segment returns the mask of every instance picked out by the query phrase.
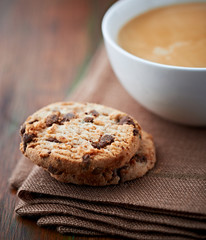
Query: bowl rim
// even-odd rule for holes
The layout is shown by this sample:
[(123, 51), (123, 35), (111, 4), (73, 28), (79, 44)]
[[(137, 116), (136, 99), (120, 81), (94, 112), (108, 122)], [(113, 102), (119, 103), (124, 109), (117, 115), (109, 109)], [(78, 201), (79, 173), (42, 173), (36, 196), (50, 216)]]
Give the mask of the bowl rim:
[[(193, 71), (202, 72), (206, 71), (206, 67), (187, 67), (171, 65), (163, 64), (155, 62), (150, 61), (139, 57), (132, 54), (128, 52), (119, 46), (111, 37), (108, 31), (107, 26), (109, 22), (110, 17), (116, 9), (120, 7), (125, 4), (126, 4), (127, 1), (125, 0), (119, 0), (110, 7), (109, 8), (104, 15), (102, 21), (101, 28), (104, 39), (109, 42), (111, 46), (121, 53), (127, 57), (132, 59), (136, 61), (140, 61), (140, 62), (158, 67), (162, 67), (163, 68), (179, 70), (186, 71)], [(206, 2), (206, 1), (202, 1), (202, 2)]]

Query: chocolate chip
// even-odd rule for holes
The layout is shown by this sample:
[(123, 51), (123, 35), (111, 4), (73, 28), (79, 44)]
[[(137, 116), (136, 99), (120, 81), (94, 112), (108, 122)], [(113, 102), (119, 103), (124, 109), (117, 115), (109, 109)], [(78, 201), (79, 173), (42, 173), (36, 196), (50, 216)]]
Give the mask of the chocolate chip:
[(84, 169), (88, 170), (86, 169), (88, 169), (91, 162), (91, 156), (89, 154), (85, 154), (82, 158), (82, 162), (84, 166)]
[(133, 135), (136, 136), (139, 134), (139, 130), (136, 128), (134, 128), (133, 131)]
[[(112, 175), (109, 181), (110, 182), (112, 182), (118, 175), (117, 169), (115, 169), (112, 171)], [(104, 175), (106, 179), (107, 176), (106, 175), (106, 172), (109, 170), (107, 169), (103, 172), (103, 177)]]
[(31, 142), (35, 136), (34, 134), (25, 134), (24, 133), (23, 138), (24, 152), (26, 150), (27, 144)]
[(91, 158), (89, 154), (85, 154), (82, 158), (82, 162), (86, 163), (85, 162), (87, 163), (87, 162), (91, 160)]
[(24, 123), (20, 128), (20, 133), (23, 137), (23, 133), (24, 134), (26, 129), (26, 125)]
[(55, 114), (54, 114), (47, 116), (46, 121), (46, 126), (48, 127), (55, 123), (58, 123), (59, 119), (59, 116)]
[(141, 158), (139, 158), (139, 161), (142, 163), (146, 163), (147, 161), (147, 160), (146, 156), (141, 156)]
[(103, 168), (99, 167), (95, 168), (92, 172), (92, 174), (96, 175), (100, 174), (103, 170)]
[(68, 121), (69, 121), (74, 118), (75, 118), (75, 114), (73, 113), (68, 113), (64, 115), (63, 116), (63, 121), (62, 119), (63, 122)]
[(60, 175), (64, 172), (62, 171), (61, 171), (51, 165), (49, 165), (48, 170), (49, 172), (55, 175)]
[(34, 124), (32, 123), (39, 121), (36, 119), (34, 120), (33, 120), (27, 123), (32, 124)]
[(114, 143), (114, 137), (110, 135), (105, 135), (101, 137), (99, 141), (100, 142), (92, 142), (91, 144), (93, 147), (98, 149), (103, 148), (108, 145), (110, 145), (113, 141)]
[(85, 122), (89, 122), (93, 123), (94, 118), (90, 117), (85, 117), (84, 120)]
[(137, 154), (135, 154), (130, 161), (135, 160), (136, 162), (143, 163), (147, 163), (147, 159), (146, 156)]
[(121, 170), (125, 170), (125, 171), (129, 169), (129, 165), (126, 165), (124, 166), (119, 169), (120, 171), (120, 177), (121, 175)]
[(95, 110), (91, 110), (90, 113), (91, 114), (95, 117), (98, 117), (99, 115), (99, 113)]
[(123, 168), (117, 168), (119, 169), (115, 169), (116, 174), (121, 180), (121, 169)]
[(117, 170), (118, 169), (114, 169), (113, 171), (112, 178), (114, 178), (118, 175)]
[(105, 135), (101, 137), (100, 140), (99, 144), (100, 148), (102, 148), (106, 146), (112, 144), (110, 143), (114, 142), (114, 137), (110, 135)]
[(95, 148), (100, 149), (100, 146), (98, 142), (92, 142), (91, 145)]
[(116, 169), (117, 175), (119, 178), (119, 183), (123, 182), (122, 178), (125, 174), (125, 172), (126, 174), (129, 168), (129, 165), (126, 165), (120, 168)]
[(130, 165), (126, 164), (128, 165), (125, 165), (117, 169), (116, 168), (117, 174), (117, 175), (119, 178), (119, 183), (124, 182), (122, 178), (123, 178), (125, 174), (127, 174), (130, 167)]
[(23, 137), (23, 141), (26, 143), (28, 143), (32, 141), (35, 136), (34, 134), (24, 134)]
[(132, 118), (128, 116), (125, 116), (120, 119), (119, 120), (118, 124), (121, 125), (125, 124), (132, 125), (135, 127), (135, 124)]
[(50, 137), (46, 139), (46, 141), (58, 143), (62, 143), (62, 142), (53, 137)]

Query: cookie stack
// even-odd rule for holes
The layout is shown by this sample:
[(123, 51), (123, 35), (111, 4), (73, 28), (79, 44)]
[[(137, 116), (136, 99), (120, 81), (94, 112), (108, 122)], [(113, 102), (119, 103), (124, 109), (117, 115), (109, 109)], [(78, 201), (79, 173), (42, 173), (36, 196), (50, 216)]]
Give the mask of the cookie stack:
[(127, 114), (114, 109), (97, 104), (89, 103), (65, 102), (60, 102), (46, 106), (27, 118), (20, 131), (22, 138), (20, 148), (24, 155), (37, 165), (40, 166), (50, 173), (50, 175), (59, 181), (63, 182), (83, 185), (102, 186), (116, 184), (134, 179), (142, 176), (150, 169), (154, 166), (156, 160), (154, 143), (151, 135), (143, 131), (137, 121)]

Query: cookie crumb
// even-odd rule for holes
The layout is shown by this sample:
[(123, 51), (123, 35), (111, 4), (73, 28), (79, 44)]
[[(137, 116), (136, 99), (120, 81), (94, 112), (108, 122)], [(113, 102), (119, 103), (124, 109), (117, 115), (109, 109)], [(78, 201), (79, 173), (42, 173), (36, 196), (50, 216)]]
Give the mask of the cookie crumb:
[(41, 159), (42, 158), (46, 158), (49, 157), (49, 156), (51, 152), (50, 150), (48, 151), (42, 151), (40, 154)]

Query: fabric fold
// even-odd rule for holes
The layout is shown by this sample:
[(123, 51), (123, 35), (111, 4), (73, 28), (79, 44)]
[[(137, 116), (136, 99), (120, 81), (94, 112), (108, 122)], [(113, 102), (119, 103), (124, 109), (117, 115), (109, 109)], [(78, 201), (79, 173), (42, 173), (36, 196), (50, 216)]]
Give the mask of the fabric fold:
[[(167, 239), (173, 239), (176, 237), (186, 239), (186, 237), (189, 239), (195, 237), (193, 236), (183, 235), (176, 233), (162, 233), (154, 230), (144, 229), (140, 230), (141, 228), (137, 231), (132, 230), (126, 231), (123, 229), (117, 226), (113, 227), (111, 225), (107, 224), (103, 224), (100, 222), (94, 221), (92, 220), (88, 221), (82, 218), (70, 216), (47, 216), (41, 218), (37, 221), (37, 225), (46, 227), (56, 226), (60, 225), (60, 226), (77, 227), (85, 229), (90, 229), (95, 231), (97, 228), (99, 232), (104, 233), (115, 236), (119, 236), (128, 238), (133, 239), (143, 239), (147, 240), (164, 239), (167, 237)], [(199, 240), (200, 239), (200, 235), (198, 235)]]
[[(39, 204), (33, 205), (29, 204), (27, 207), (23, 207), (23, 212), (17, 210), (17, 213), (23, 216), (36, 216), (40, 217), (39, 221), (41, 224), (41, 220), (46, 218), (46, 222), (49, 227), (51, 218), (53, 220), (58, 219), (58, 223), (56, 225), (60, 224), (68, 226), (74, 219), (72, 218), (74, 217), (85, 220), (95, 221), (104, 226), (110, 229), (120, 229), (126, 232), (128, 231), (128, 225), (129, 227), (129, 231), (140, 231), (153, 232), (184, 235), (191, 237), (204, 238), (206, 235), (202, 235), (198, 232), (201, 232), (201, 228), (188, 230), (187, 228), (174, 226), (167, 226), (166, 224), (162, 224), (157, 221), (155, 222), (143, 221), (136, 220), (129, 218), (125, 218), (107, 214), (106, 213), (102, 214), (97, 213), (69, 206), (58, 204)], [(53, 211), (49, 211), (50, 208)], [(176, 219), (177, 221), (180, 219)]]
[[(206, 215), (206, 209), (199, 207), (204, 205), (205, 200), (204, 195), (205, 195), (204, 191), (205, 187), (204, 182), (196, 183), (192, 180), (190, 180), (190, 184), (184, 179), (177, 179), (175, 188), (174, 183), (171, 179), (164, 178), (164, 181), (160, 181), (158, 174), (152, 171), (147, 175), (142, 178), (138, 179), (122, 184), (103, 187), (95, 187), (67, 184), (59, 182), (53, 178), (46, 171), (35, 165), (31, 173), (18, 191), (18, 196), (25, 201), (35, 198), (40, 194), (64, 197), (101, 203), (106, 203), (126, 206), (132, 209), (147, 208), (158, 211), (159, 210), (163, 210), (171, 214), (176, 212), (183, 213), (193, 214), (194, 216), (201, 217), (202, 215)], [(185, 192), (187, 189), (192, 192), (188, 199)], [(170, 190), (168, 192), (168, 186), (170, 186)], [(186, 189), (183, 192), (182, 189)], [(192, 203), (195, 202), (195, 205)]]
[(115, 218), (118, 217), (127, 220), (137, 221), (158, 224), (162, 224), (168, 226), (187, 228), (193, 230), (202, 230), (206, 229), (206, 224), (204, 220), (199, 220), (191, 218), (186, 217), (169, 216), (171, 215), (147, 212), (138, 210), (133, 210), (120, 207), (107, 205), (93, 204), (89, 202), (83, 202), (76, 200), (69, 199), (49, 198), (42, 198), (44, 197), (27, 202), (20, 200), (15, 210), (18, 215), (23, 216), (36, 216), (40, 217), (40, 216), (56, 214), (57, 215), (70, 215), (72, 211), (71, 212), (71, 208), (74, 209), (84, 210), (86, 212), (111, 216)]

